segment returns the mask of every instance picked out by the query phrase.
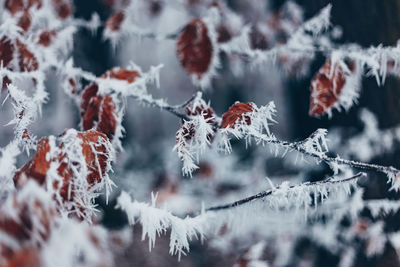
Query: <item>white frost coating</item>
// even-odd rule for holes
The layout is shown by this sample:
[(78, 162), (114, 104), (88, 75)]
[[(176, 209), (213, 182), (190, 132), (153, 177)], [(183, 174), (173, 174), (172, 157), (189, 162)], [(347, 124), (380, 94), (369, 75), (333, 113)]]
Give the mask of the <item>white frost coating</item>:
[(37, 103), (35, 98), (30, 98), (22, 91), (12, 84), (8, 84), (7, 88), (8, 88), (9, 97), (12, 101), (12, 103), (14, 110), (14, 118), (6, 125), (11, 125), (15, 124), (14, 133), (15, 131), (15, 137), (18, 142), (25, 147), (26, 151), (29, 152), (29, 149), (34, 149), (35, 145), (35, 140), (28, 139), (23, 137), (25, 131), (27, 131), (28, 126), (35, 120), (38, 115), (40, 108), (41, 102)]
[(327, 134), (327, 130), (325, 129), (317, 129), (312, 135), (300, 143), (299, 146), (303, 148), (304, 150), (321, 158), (322, 157), (329, 151), (328, 148), (326, 136)]
[(328, 4), (327, 6), (320, 10), (318, 14), (303, 24), (300, 28), (301, 31), (306, 31), (310, 32), (314, 35), (318, 35), (319, 34), (330, 26), (330, 19), (332, 4)]
[[(138, 66), (132, 62), (124, 69), (131, 71), (136, 71), (139, 75), (132, 83), (128, 83), (128, 81), (109, 78), (111, 77), (97, 77), (91, 73), (83, 70), (81, 68), (73, 66), (73, 60), (69, 59), (64, 65), (63, 74), (67, 77), (74, 77), (80, 79), (84, 79), (88, 81), (96, 83), (98, 86), (98, 94), (111, 96), (116, 107), (117, 118), (116, 125), (117, 125), (112, 143), (117, 150), (122, 150), (120, 139), (123, 137), (124, 129), (121, 123), (124, 115), (124, 103), (126, 102), (126, 98), (131, 97), (143, 104), (160, 108), (171, 107), (164, 99), (154, 99), (152, 95), (148, 92), (148, 85), (155, 85), (158, 89), (160, 86), (160, 71), (163, 65), (151, 66), (149, 70), (145, 72)], [(80, 104), (81, 98), (70, 94), (68, 94), (74, 98), (78, 105)]]
[(199, 110), (203, 112), (202, 114), (191, 116), (189, 121), (183, 120), (182, 124), (176, 135), (176, 144), (173, 149), (177, 153), (183, 164), (182, 169), (183, 174), (191, 176), (193, 171), (199, 168), (194, 162), (195, 160), (198, 162), (201, 155), (205, 152), (207, 148), (211, 146), (211, 140), (214, 134), (213, 123), (217, 123), (221, 120), (213, 114), (210, 118), (205, 118), (207, 114), (207, 110), (212, 108), (202, 98), (202, 93), (198, 92), (196, 96), (190, 104), (186, 107), (192, 114), (196, 114)]
[(181, 128), (177, 131), (176, 138), (177, 142), (173, 149), (176, 150), (183, 163), (182, 171), (184, 175), (191, 175), (194, 170), (199, 167), (193, 162), (196, 158), (198, 162), (200, 156), (206, 149), (210, 144), (210, 137), (214, 132), (211, 124), (209, 123), (212, 118), (205, 119), (203, 115), (199, 115), (197, 116), (193, 116), (191, 120), (187, 121), (184, 120)]
[[(18, 242), (18, 246), (25, 245), (35, 245), (44, 243), (43, 236), (47, 231), (44, 227), (42, 219), (43, 220), (50, 217), (54, 208), (54, 203), (50, 195), (34, 181), (28, 181), (21, 190), (14, 194), (9, 196), (0, 208), (0, 212), (2, 215), (2, 219), (8, 219), (23, 224), (27, 222), (20, 222), (21, 216), (28, 216), (31, 224), (29, 231), (30, 238), (24, 242)], [(9, 244), (13, 247), (14, 238), (11, 233), (3, 230), (0, 236), (0, 243), (7, 245)], [(54, 224), (49, 220), (48, 225), (50, 229)]]
[[(155, 207), (156, 197), (152, 194), (152, 204), (142, 203), (131, 199), (128, 193), (122, 192), (117, 201), (117, 207), (126, 212), (130, 226), (138, 222), (143, 226), (142, 239), (144, 240), (147, 236), (149, 240), (149, 250), (154, 246), (156, 237), (166, 233), (167, 229), (171, 229), (170, 244), (170, 254), (179, 256), (189, 250), (189, 241), (194, 237), (202, 237), (210, 233), (216, 234), (222, 225), (230, 227), (242, 225), (243, 218), (251, 216), (263, 218), (268, 215), (267, 211), (275, 211), (282, 212), (294, 210), (304, 210), (304, 216), (307, 217), (309, 207), (313, 205), (313, 199), (310, 194), (316, 194), (321, 204), (328, 198), (335, 198), (350, 194), (351, 189), (356, 186), (356, 180), (346, 181), (335, 179), (330, 179), (331, 183), (325, 183), (321, 182), (316, 184), (305, 183), (297, 186), (289, 186), (289, 182), (284, 182), (280, 186), (275, 188), (272, 193), (262, 198), (256, 199), (243, 205), (236, 206), (226, 210), (216, 211), (202, 211), (197, 217), (187, 217), (183, 219), (175, 216), (166, 210)], [(266, 212), (266, 215), (261, 214), (255, 215), (261, 211)], [(246, 218), (245, 224), (249, 222)], [(297, 216), (292, 216), (292, 221), (293, 219)]]
[[(47, 191), (51, 192), (54, 196), (59, 205), (60, 211), (65, 214), (73, 213), (89, 222), (92, 220), (92, 216), (96, 210), (94, 200), (98, 196), (100, 191), (105, 187), (106, 193), (106, 198), (108, 199), (110, 192), (115, 185), (108, 176), (108, 172), (112, 169), (110, 163), (112, 160), (113, 150), (111, 145), (107, 140), (103, 140), (99, 137), (98, 146), (104, 146), (106, 150), (104, 153), (109, 157), (104, 174), (101, 170), (98, 157), (104, 152), (97, 152), (94, 144), (84, 144), (91, 145), (91, 152), (95, 157), (95, 170), (88, 170), (85, 157), (82, 150), (82, 140), (77, 136), (78, 132), (74, 129), (70, 129), (56, 140), (64, 144), (61, 148), (57, 146), (55, 137), (50, 135), (49, 140), (50, 151), (47, 153), (46, 158), (51, 161), (50, 169), (47, 173), (46, 185)], [(68, 197), (72, 201), (66, 201), (60, 194), (60, 188), (55, 188), (54, 185), (56, 181), (63, 181), (58, 172), (58, 168), (62, 163), (67, 163), (72, 172), (69, 180)], [(89, 184), (87, 178), (92, 171), (96, 171), (100, 176), (93, 186)], [(57, 159), (63, 154), (66, 155), (61, 162)], [(58, 183), (60, 187), (64, 183)]]
[(183, 219), (172, 215), (169, 211), (160, 209), (155, 207), (156, 196), (152, 195), (152, 204), (143, 203), (132, 200), (128, 193), (122, 192), (117, 201), (117, 208), (119, 208), (126, 212), (130, 224), (133, 225), (138, 222), (143, 226), (142, 239), (143, 241), (147, 236), (149, 240), (149, 251), (154, 246), (156, 237), (166, 233), (167, 229), (171, 228), (170, 241), (170, 249), (169, 251), (171, 255), (178, 255), (180, 260), (181, 254), (187, 255), (186, 254), (189, 250), (189, 241), (193, 238), (203, 237), (208, 221), (211, 215), (210, 213), (203, 213), (195, 218), (187, 217)]
[[(362, 122), (364, 127), (362, 132), (347, 139), (342, 146), (338, 147), (336, 151), (340, 151), (342, 155), (347, 157), (351, 156), (358, 160), (366, 162), (371, 160), (375, 156), (382, 155), (383, 153), (392, 151), (396, 143), (400, 141), (400, 127), (397, 127), (385, 129), (379, 129), (377, 118), (372, 112), (366, 109), (362, 109), (358, 116)], [(338, 136), (334, 136), (334, 138), (341, 138)]]
[(18, 142), (14, 140), (1, 150), (0, 167), (0, 200), (6, 198), (9, 194), (15, 190), (14, 182), (12, 178), (16, 169), (16, 158), (20, 153), (18, 146)]
[[(331, 117), (332, 115), (332, 109), (335, 108), (339, 110), (339, 112), (342, 106), (347, 112), (358, 100), (361, 88), (362, 66), (358, 61), (351, 62), (350, 68), (345, 62), (347, 55), (342, 53), (339, 51), (334, 51), (331, 55), (331, 65), (330, 78), (335, 75), (341, 75), (338, 73), (334, 73), (335, 69), (337, 71), (341, 70), (344, 76), (345, 82), (338, 98), (338, 100), (333, 107), (327, 110), (328, 116)], [(332, 92), (337, 92), (335, 87)], [(334, 87), (338, 86), (334, 82)]]
[(220, 66), (219, 53), (219, 45), (217, 41), (217, 34), (216, 27), (221, 19), (219, 14), (218, 9), (213, 7), (209, 9), (207, 16), (202, 19), (207, 28), (207, 34), (211, 42), (212, 46), (212, 54), (210, 63), (206, 72), (201, 74), (200, 78), (198, 74), (192, 74), (191, 77), (193, 83), (203, 89), (210, 88), (211, 84), (211, 79), (217, 74), (217, 70)]
[(59, 224), (57, 228), (53, 230), (49, 240), (45, 244), (41, 253), (44, 266), (51, 266), (66, 267), (75, 266), (79, 267), (100, 266), (113, 266), (113, 261), (109, 246), (108, 235), (105, 229), (99, 226), (88, 225), (88, 224), (65, 218), (61, 218), (58, 223)]
[[(241, 120), (236, 120), (235, 124), (231, 127), (224, 128), (219, 130), (220, 134), (225, 135), (231, 134), (240, 139), (245, 138), (250, 144), (252, 136), (256, 141), (257, 143), (262, 142), (261, 137), (272, 140), (277, 138), (270, 132), (269, 126), (273, 123), (277, 123), (274, 119), (276, 112), (275, 104), (271, 100), (267, 105), (258, 107), (252, 102), (252, 112), (244, 113), (243, 112)], [(219, 144), (219, 146), (225, 146), (227, 152), (231, 151), (230, 145), (227, 138), (222, 138), (223, 144)], [(247, 124), (248, 118), (250, 118), (250, 124)]]

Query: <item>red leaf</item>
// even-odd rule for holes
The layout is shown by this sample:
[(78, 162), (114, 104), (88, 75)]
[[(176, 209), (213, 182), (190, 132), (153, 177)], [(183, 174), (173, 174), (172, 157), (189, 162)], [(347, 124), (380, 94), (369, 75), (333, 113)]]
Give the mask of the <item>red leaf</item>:
[(108, 140), (105, 135), (97, 131), (84, 131), (86, 132), (81, 132), (77, 135), (82, 141), (82, 152), (85, 158), (87, 167), (89, 171), (87, 178), (89, 185), (93, 186), (97, 183), (101, 182), (101, 178), (105, 175), (110, 155), (108, 155), (108, 151), (106, 146), (102, 140)]
[(24, 11), (20, 17), (18, 21), (18, 26), (22, 28), (25, 32), (27, 32), (31, 25), (32, 19), (31, 21), (31, 17), (29, 11)]
[(52, 3), (55, 11), (59, 18), (64, 19), (68, 18), (72, 14), (73, 10), (72, 6), (70, 2), (71, 1), (63, 0), (52, 0)]
[(136, 78), (140, 77), (140, 75), (137, 71), (131, 70), (122, 69), (117, 67), (115, 67), (105, 73), (100, 77), (105, 78), (109, 78), (113, 79), (124, 80), (128, 82), (129, 83), (133, 83), (136, 79)]
[(244, 119), (246, 124), (249, 125), (251, 124), (251, 120), (250, 116), (243, 114), (250, 113), (253, 111), (253, 103), (241, 103), (237, 102), (229, 108), (229, 110), (223, 115), (222, 119), (221, 128), (234, 128), (235, 124), (239, 123)]
[(13, 58), (13, 54), (15, 49), (15, 47), (12, 43), (11, 40), (6, 37), (3, 37), (0, 41), (0, 60), (2, 63), (3, 67), (7, 67), (10, 62)]
[(17, 40), (18, 56), (18, 62), (20, 69), (20, 71), (28, 71), (28, 72), (37, 70), (39, 65), (37, 60), (33, 53), (27, 48), (25, 44)]
[(2, 250), (2, 255), (5, 259), (4, 266), (7, 267), (38, 267), (42, 266), (42, 264), (40, 258), (40, 252), (35, 248), (29, 248), (21, 249), (17, 251), (13, 251), (11, 248), (7, 247), (0, 246), (1, 252)]
[(43, 46), (48, 47), (53, 41), (57, 34), (58, 33), (54, 30), (44, 30), (46, 31), (42, 31), (39, 36), (39, 39), (38, 43)]
[(125, 17), (125, 15), (123, 11), (122, 10), (115, 13), (110, 17), (108, 19), (106, 23), (106, 28), (112, 31), (119, 31), (122, 23), (124, 21)]
[[(0, 40), (0, 62), (2, 62), (3, 66), (11, 70), (28, 71), (34, 71), (38, 69), (39, 65), (37, 60), (33, 53), (29, 50), (25, 44), (19, 40), (16, 40), (16, 44), (12, 41), (5, 37)], [(12, 62), (14, 54), (18, 55), (17, 56), (17, 61), (18, 65), (17, 66)], [(5, 82), (3, 79), (3, 89), (5, 85), (5, 83), (10, 81), (7, 77)]]
[(98, 131), (106, 134), (109, 139), (112, 140), (115, 134), (117, 126), (117, 117), (116, 106), (112, 98), (108, 95), (104, 96), (98, 94), (98, 88), (97, 84), (93, 83), (85, 88), (82, 94), (81, 111), (82, 125), (84, 130), (88, 130), (94, 128)]
[(177, 46), (177, 51), (180, 62), (183, 67), (189, 74), (193, 74), (200, 78), (208, 71), (212, 59), (213, 53), (213, 48), (211, 40), (208, 34), (208, 30), (206, 24), (202, 20), (198, 19), (194, 19), (187, 25), (186, 25), (178, 39)]
[(13, 15), (18, 12), (22, 11), (26, 11), (31, 8), (35, 6), (39, 9), (42, 7), (42, 1), (40, 0), (6, 0), (4, 5), (5, 9), (6, 9)]
[[(57, 172), (62, 179), (60, 186), (59, 181), (55, 181), (53, 184), (54, 189), (59, 189), (59, 193), (64, 201), (75, 201), (74, 188), (74, 181), (80, 178), (75, 176), (73, 167), (80, 163), (74, 162), (73, 159), (68, 158), (68, 154), (62, 149), (70, 144), (61, 142), (57, 148), (51, 148), (49, 137), (43, 137), (38, 143), (36, 153), (31, 160), (15, 173), (14, 180), (17, 188), (24, 186), (29, 179), (34, 179), (40, 186), (45, 186), (48, 178), (47, 174), (50, 168), (51, 163), (58, 163)], [(106, 143), (109, 139), (105, 135), (99, 132), (91, 130), (92, 131), (80, 132), (77, 133), (77, 138), (81, 139), (82, 152), (88, 172), (86, 179), (88, 183), (88, 190), (101, 182), (106, 172), (110, 156), (108, 150)], [(48, 153), (55, 149), (59, 149), (51, 154)], [(81, 203), (75, 203), (79, 206)]]
[[(0, 210), (0, 231), (5, 232), (10, 237), (21, 244), (27, 241), (39, 241), (33, 239), (38, 239), (47, 240), (50, 235), (50, 231), (53, 224), (56, 212), (51, 203), (44, 203), (42, 199), (36, 195), (20, 193), (20, 191), (16, 191), (7, 201), (11, 201), (12, 210), (8, 210), (4, 209)], [(41, 236), (34, 236), (34, 232)]]
[[(332, 107), (339, 103), (339, 98), (342, 93), (344, 87), (346, 82), (347, 78), (342, 67), (337, 62), (332, 69), (331, 65), (331, 61), (327, 60), (326, 62), (316, 75), (314, 77), (311, 82), (311, 93), (309, 114), (312, 116), (322, 115), (330, 111)], [(349, 67), (350, 71), (354, 72), (355, 69), (353, 64), (350, 64)]]
[(197, 107), (193, 108), (193, 103), (190, 103), (185, 107), (184, 112), (188, 117), (202, 115), (205, 119), (209, 119), (208, 123), (209, 122), (211, 124), (216, 124), (216, 116), (214, 111), (210, 106), (201, 104), (196, 106)]

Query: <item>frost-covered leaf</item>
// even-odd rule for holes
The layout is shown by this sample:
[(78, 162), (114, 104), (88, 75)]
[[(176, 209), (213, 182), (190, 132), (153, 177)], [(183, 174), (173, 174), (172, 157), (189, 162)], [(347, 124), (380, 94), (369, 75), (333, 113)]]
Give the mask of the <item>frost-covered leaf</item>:
[(55, 30), (44, 30), (40, 32), (38, 40), (38, 44), (43, 45), (41, 46), (47, 47), (51, 45), (54, 41), (54, 40), (57, 36), (57, 31)]
[(202, 94), (198, 93), (194, 100), (184, 108), (184, 114), (191, 120), (183, 120), (180, 128), (176, 134), (176, 144), (174, 148), (177, 152), (183, 164), (182, 170), (185, 175), (191, 175), (194, 170), (199, 168), (194, 162), (195, 158), (199, 162), (199, 157), (211, 143), (214, 137), (218, 124), (219, 119), (212, 108), (202, 98)]
[(347, 64), (345, 61), (339, 60), (332, 63), (332, 60), (327, 60), (326, 62), (312, 80), (311, 85), (311, 93), (309, 115), (316, 116), (326, 114), (331, 116), (333, 107), (338, 109), (342, 106), (347, 111), (358, 98), (360, 74), (356, 63), (351, 61)]
[(236, 123), (240, 123), (244, 120), (245, 124), (250, 125), (251, 123), (250, 113), (254, 112), (253, 111), (253, 103), (243, 103), (237, 102), (229, 108), (227, 112), (223, 114), (221, 126), (221, 128), (234, 128), (234, 127)]
[(107, 172), (111, 169), (110, 162), (113, 156), (112, 148), (107, 138), (104, 134), (94, 131), (78, 132), (74, 130), (68, 130), (60, 137), (56, 139), (54, 136), (44, 137), (38, 142), (36, 153), (31, 160), (15, 173), (14, 180), (17, 188), (21, 188), (30, 180), (34, 180), (48, 191), (52, 193), (63, 211), (71, 212), (78, 217), (91, 220), (90, 216), (93, 212), (93, 201), (98, 191), (105, 187), (107, 196), (113, 184), (109, 178)]
[(200, 79), (208, 70), (210, 66), (212, 58), (212, 54), (215, 53), (211, 40), (208, 35), (208, 29), (206, 25), (203, 21), (199, 19), (195, 19), (188, 24), (184, 29), (182, 33), (179, 37), (177, 45), (177, 49), (179, 58), (182, 65), (189, 74), (194, 74)]
[(54, 10), (58, 17), (62, 19), (66, 19), (71, 16), (73, 12), (73, 8), (72, 1), (68, 0), (51, 0)]
[(108, 79), (115, 79), (125, 81), (129, 83), (130, 84), (134, 82), (140, 75), (138, 71), (134, 70), (123, 69), (121, 68), (115, 67), (113, 68), (102, 75), (101, 78)]
[(125, 14), (123, 10), (122, 10), (115, 13), (110, 17), (108, 19), (106, 23), (106, 29), (112, 32), (117, 31), (118, 31), (121, 29), (121, 25), (123, 22), (125, 18)]
[(216, 34), (212, 18), (212, 11), (209, 17), (202, 19), (194, 19), (185, 26), (177, 41), (177, 52), (179, 60), (184, 69), (190, 74), (194, 83), (199, 85), (202, 87), (206, 87), (209, 85), (211, 77), (215, 74), (216, 68), (218, 64), (218, 49), (216, 43)]
[(6, 9), (13, 15), (14, 15), (19, 12), (29, 10), (29, 9), (34, 8), (40, 9), (42, 6), (42, 0), (29, 0), (25, 1), (19, 0), (5, 0), (4, 5), (5, 9)]
[(212, 121), (214, 117), (206, 118), (202, 115), (197, 115), (199, 116), (194, 116), (191, 120), (187, 121), (184, 120), (180, 128), (176, 134), (176, 144), (174, 148), (177, 152), (183, 164), (182, 171), (184, 175), (191, 175), (194, 170), (199, 168), (194, 162), (195, 159), (199, 160), (199, 157), (211, 143), (214, 133)]
[(98, 88), (97, 84), (93, 83), (85, 88), (82, 94), (81, 109), (82, 126), (83, 130), (87, 130), (94, 129), (107, 135), (110, 140), (113, 140), (115, 134), (117, 129), (118, 115), (117, 108), (114, 100), (112, 96), (108, 95), (102, 95), (98, 94)]
[[(2, 266), (20, 266), (11, 263), (21, 263), (21, 266), (29, 266), (26, 264), (34, 264), (41, 259), (39, 255), (35, 253), (37, 257), (31, 257), (30, 253), (25, 254), (30, 251), (35, 251), (49, 239), (52, 230), (56, 225), (56, 210), (50, 195), (46, 192), (33, 181), (29, 181), (21, 190), (10, 195), (0, 208), (0, 247), (2, 252), (0, 255), (0, 261)], [(32, 262), (26, 262), (29, 260), (35, 260)], [(3, 252), (8, 251), (8, 253)]]
[(144, 240), (147, 236), (149, 240), (149, 249), (154, 248), (156, 236), (164, 233), (171, 228), (169, 248), (170, 255), (175, 255), (177, 254), (180, 259), (181, 254), (185, 255), (189, 250), (189, 241), (193, 238), (202, 237), (206, 227), (207, 227), (207, 219), (213, 216), (209, 213), (200, 215), (192, 218), (188, 217), (182, 219), (170, 213), (169, 211), (161, 209), (155, 207), (156, 198), (154, 196), (152, 200), (152, 205), (136, 201), (132, 201), (131, 197), (127, 193), (123, 191), (117, 201), (117, 208), (119, 208), (126, 212), (129, 222), (129, 224), (133, 225), (138, 221), (142, 226), (142, 240)]

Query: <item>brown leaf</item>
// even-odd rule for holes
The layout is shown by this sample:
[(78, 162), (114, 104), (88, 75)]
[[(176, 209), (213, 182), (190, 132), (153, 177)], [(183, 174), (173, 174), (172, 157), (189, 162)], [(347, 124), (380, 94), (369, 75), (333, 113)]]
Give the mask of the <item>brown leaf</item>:
[(214, 111), (210, 106), (201, 104), (196, 106), (197, 107), (193, 108), (193, 103), (190, 103), (185, 107), (184, 112), (188, 117), (202, 115), (205, 119), (209, 119), (209, 121), (208, 122), (213, 125), (215, 125), (217, 124), (215, 112)]
[[(326, 62), (316, 75), (314, 77), (311, 82), (311, 91), (310, 104), (309, 115), (314, 116), (321, 115), (327, 113), (334, 105), (338, 103), (341, 94), (346, 82), (346, 76), (341, 66), (337, 62), (332, 69), (331, 65), (331, 61), (327, 60)], [(349, 69), (354, 72), (354, 67), (350, 63)]]
[(107, 78), (120, 80), (124, 80), (128, 82), (129, 83), (133, 83), (136, 79), (136, 78), (140, 77), (140, 75), (137, 71), (133, 70), (122, 69), (117, 67), (115, 67), (110, 70), (109, 70), (100, 77), (105, 78)]
[(45, 30), (41, 32), (39, 36), (39, 40), (38, 43), (43, 46), (47, 47), (50, 46), (57, 34), (58, 33), (54, 30)]
[(15, 15), (17, 12), (26, 11), (31, 8), (34, 7), (38, 8), (39, 10), (42, 6), (42, 1), (40, 0), (6, 0), (4, 4), (5, 9), (6, 9), (13, 15)]
[(39, 65), (37, 60), (33, 53), (29, 50), (25, 44), (18, 40), (17, 39), (18, 57), (18, 62), (20, 69), (20, 71), (28, 71), (28, 72), (37, 70)]
[(18, 21), (18, 26), (20, 27), (26, 32), (28, 31), (31, 25), (32, 20), (29, 11), (24, 11), (20, 17)]
[(125, 18), (125, 15), (123, 10), (122, 10), (115, 13), (110, 17), (108, 19), (106, 23), (106, 28), (112, 31), (119, 31), (121, 27), (121, 25)]
[(208, 71), (212, 58), (214, 51), (212, 43), (210, 38), (208, 34), (208, 29), (206, 25), (202, 20), (198, 19), (194, 19), (184, 28), (178, 39), (177, 46), (177, 51), (180, 62), (183, 67), (189, 74), (193, 74), (200, 78)]
[(15, 50), (15, 46), (13, 45), (11, 40), (6, 37), (3, 37), (0, 41), (0, 60), (2, 63), (3, 67), (7, 67), (13, 58), (13, 54)]
[(52, 4), (55, 11), (58, 17), (62, 19), (65, 19), (72, 15), (73, 9), (73, 8), (70, 1), (66, 0), (52, 0)]
[[(59, 190), (60, 195), (64, 201), (75, 201), (74, 188), (74, 181), (80, 177), (76, 177), (72, 167), (82, 162), (74, 162), (63, 149), (65, 147), (69, 145), (62, 142), (58, 144), (57, 148), (51, 148), (49, 137), (43, 137), (38, 143), (36, 153), (31, 160), (15, 173), (14, 177), (14, 181), (17, 188), (21, 188), (31, 179), (35, 180), (40, 186), (46, 186), (48, 177), (48, 173), (51, 163), (58, 164), (57, 171), (58, 175), (62, 178), (61, 185), (58, 180), (52, 183), (55, 190)], [(109, 140), (105, 135), (97, 131), (91, 130), (90, 131), (80, 132), (77, 133), (77, 138), (81, 139), (82, 152), (88, 172), (86, 179), (88, 183), (88, 190), (101, 182), (106, 173), (108, 164), (110, 157), (106, 142)], [(50, 150), (54, 153), (49, 154)]]
[(40, 259), (40, 255), (41, 255), (37, 248), (29, 247), (15, 251), (8, 247), (4, 247), (0, 245), (0, 250), (2, 251), (2, 255), (5, 261), (3, 266), (6, 267), (38, 267), (42, 266), (41, 260)]
[(240, 103), (238, 102), (231, 106), (227, 112), (223, 114), (221, 126), (221, 128), (234, 128), (235, 124), (240, 122), (244, 119), (246, 124), (249, 125), (251, 124), (251, 120), (250, 116), (243, 114), (249, 113), (253, 111), (253, 103)]
[(93, 83), (84, 89), (82, 95), (81, 110), (82, 126), (84, 130), (88, 130), (94, 128), (98, 131), (106, 134), (109, 139), (112, 140), (116, 132), (117, 126), (117, 117), (116, 106), (112, 98), (107, 95), (103, 96), (98, 94), (98, 88), (97, 84)]

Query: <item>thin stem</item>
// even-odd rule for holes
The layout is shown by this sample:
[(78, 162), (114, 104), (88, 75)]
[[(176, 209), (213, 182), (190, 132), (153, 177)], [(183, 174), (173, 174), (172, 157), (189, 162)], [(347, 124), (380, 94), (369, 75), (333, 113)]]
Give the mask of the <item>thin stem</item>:
[(260, 138), (263, 142), (274, 144), (294, 150), (306, 155), (316, 158), (323, 161), (327, 163), (334, 163), (346, 165), (350, 166), (354, 168), (365, 170), (376, 171), (381, 172), (386, 174), (390, 173), (397, 174), (400, 170), (399, 170), (391, 166), (385, 166), (374, 164), (359, 162), (338, 157), (334, 158), (323, 154), (317, 154), (309, 151), (305, 149), (302, 145), (305, 141), (291, 143), (286, 141), (282, 141), (274, 138), (270, 138), (265, 136), (258, 136), (254, 138)]
[[(259, 139), (266, 143), (278, 145), (285, 148), (299, 152), (304, 155), (310, 156), (319, 160), (321, 160), (328, 164), (333, 163), (351, 166), (351, 167), (362, 170), (377, 171), (386, 174), (390, 173), (395, 174), (400, 173), (400, 170), (391, 166), (385, 166), (355, 161), (353, 160), (343, 159), (339, 157), (334, 158), (320, 153), (316, 154), (305, 149), (302, 145), (308, 138), (302, 141), (297, 142), (293, 142), (283, 141), (264, 135), (253, 136), (254, 138)], [(194, 99), (195, 95), (183, 104), (176, 106), (161, 106), (149, 103), (151, 105), (156, 106), (162, 109), (167, 111), (181, 119), (190, 120), (186, 115), (177, 111), (180, 108), (184, 107)], [(215, 126), (216, 130), (220, 128), (219, 126)], [(315, 134), (313, 132), (309, 138)]]
[[(271, 190), (261, 192), (257, 194), (237, 201), (227, 204), (211, 207), (206, 209), (205, 211), (216, 211), (228, 209), (237, 207), (238, 206), (248, 203), (257, 199), (261, 199), (266, 197), (272, 194), (277, 189), (279, 189), (279, 187), (276, 188)], [(331, 177), (323, 181), (311, 182), (304, 183), (300, 185), (295, 185), (288, 187), (291, 189), (300, 186), (313, 186), (329, 184), (336, 184), (348, 182), (356, 180), (361, 177), (367, 175), (364, 173), (360, 172), (355, 175), (348, 178), (343, 179), (339, 180), (335, 180)]]
[(188, 116), (183, 113), (179, 112), (179, 110), (183, 108), (190, 103), (195, 99), (196, 95), (193, 95), (193, 96), (181, 104), (173, 106), (167, 105), (161, 105), (155, 101), (150, 101), (146, 99), (140, 99), (140, 101), (153, 107), (157, 107), (170, 113), (183, 120), (189, 121), (190, 120), (191, 120)]

